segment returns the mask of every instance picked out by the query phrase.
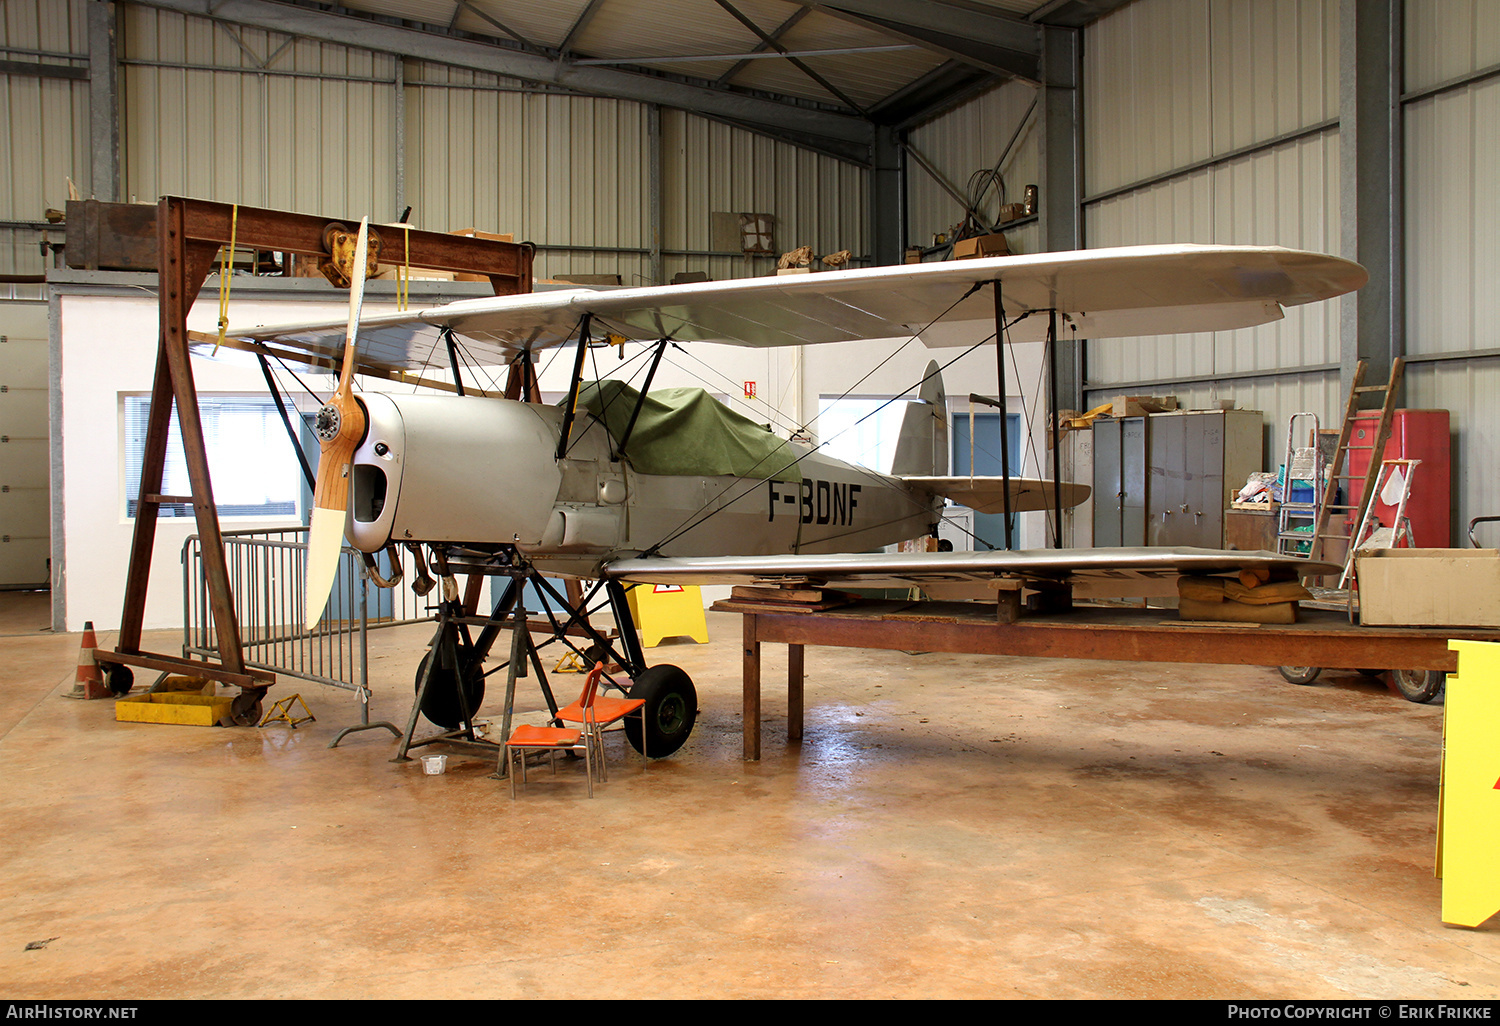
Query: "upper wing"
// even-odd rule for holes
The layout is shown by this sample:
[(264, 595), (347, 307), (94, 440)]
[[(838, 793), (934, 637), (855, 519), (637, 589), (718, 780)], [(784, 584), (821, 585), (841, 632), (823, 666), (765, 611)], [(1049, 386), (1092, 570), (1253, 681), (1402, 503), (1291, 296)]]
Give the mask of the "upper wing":
[(967, 552), (844, 554), (682, 558), (638, 558), (614, 561), (603, 568), (604, 576), (634, 583), (720, 585), (745, 583), (751, 580), (808, 579), (857, 587), (896, 588), (1011, 578), (1064, 582), (1227, 573), (1249, 568), (1292, 570), (1305, 577), (1341, 573), (1337, 565), (1279, 556), (1268, 552), (1235, 552), (1193, 548), (1121, 548)]
[[(1178, 245), (1088, 250), (629, 289), (559, 291), (459, 301), (445, 306), (366, 318), (361, 327), (361, 359), (388, 370), (415, 370), (427, 364), (438, 331), (447, 328), (465, 337), (468, 356), (481, 363), (503, 363), (520, 351), (556, 346), (575, 336), (581, 315), (593, 315), (595, 331), (645, 341), (667, 338), (757, 346), (781, 346), (920, 335), (928, 345), (971, 344), (994, 332), (994, 296), (982, 283), (998, 282), (1007, 317), (1056, 309), (1061, 317), (1059, 330), (1090, 338), (1240, 328), (1281, 318), (1283, 307), (1330, 298), (1359, 288), (1369, 277), (1360, 265), (1338, 257), (1282, 248)], [(237, 338), (306, 352), (320, 363), (335, 349), (344, 324), (318, 322), (233, 330)], [(1013, 342), (1045, 338), (1048, 318), (1031, 315), (1010, 330)]]

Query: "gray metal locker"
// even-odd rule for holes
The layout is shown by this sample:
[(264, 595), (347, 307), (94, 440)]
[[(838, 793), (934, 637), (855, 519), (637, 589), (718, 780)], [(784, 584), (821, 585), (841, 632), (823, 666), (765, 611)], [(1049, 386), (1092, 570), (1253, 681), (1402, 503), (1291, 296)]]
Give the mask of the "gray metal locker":
[(1176, 412), (1094, 422), (1094, 544), (1098, 546), (1167, 546), (1224, 547), (1224, 512), (1251, 472), (1263, 469), (1263, 416), (1258, 410)]
[(1148, 425), (1145, 416), (1096, 421), (1094, 425), (1094, 544), (1098, 546), (1140, 546), (1146, 544), (1147, 460)]

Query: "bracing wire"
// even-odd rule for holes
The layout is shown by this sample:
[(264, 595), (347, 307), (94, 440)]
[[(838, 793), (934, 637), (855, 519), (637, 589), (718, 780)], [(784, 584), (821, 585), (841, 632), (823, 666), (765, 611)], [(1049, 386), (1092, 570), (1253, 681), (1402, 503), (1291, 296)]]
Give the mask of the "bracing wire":
[[(701, 515), (707, 510), (736, 484), (731, 483), (709, 498), (692, 513), (675, 529), (645, 550), (648, 554), (656, 552), (664, 545), (697, 526), (714, 514), (710, 511), (707, 516)], [(919, 337), (923, 331), (939, 320), (980, 288), (983, 283), (975, 283), (966, 292), (910, 337), (848, 389), (839, 398), (847, 397), (855, 389)], [(747, 495), (762, 482), (772, 479), (795, 466), (812, 454), (817, 449), (810, 449), (770, 475), (757, 479), (744, 491), (730, 499), (726, 506)], [(760, 458), (749, 470), (747, 477), (769, 458), (769, 454)], [(896, 400), (892, 399), (857, 421), (856, 425)], [(989, 340), (987, 338), (961, 354), (956, 360)], [(805, 430), (817, 421), (817, 415), (799, 430)]]
[[(739, 482), (729, 484), (704, 503), (678, 526), (657, 542), (644, 551), (648, 554), (653, 553), (683, 534), (695, 528), (714, 515), (718, 511), (710, 509), (720, 498)], [(747, 495), (766, 480), (771, 480), (805, 460), (818, 450), (810, 449), (773, 473), (756, 479), (747, 487), (723, 505), (727, 506)], [(920, 330), (915, 335), (848, 389), (840, 398), (846, 397), (917, 337), (921, 334)], [(938, 369), (940, 373), (967, 355), (996, 338), (992, 333), (969, 347)], [(857, 420), (847, 431), (868, 419), (902, 397), (898, 396), (888, 400), (874, 410)], [(929, 324), (934, 323), (965, 298), (980, 287), (981, 283), (976, 285)], [(885, 484), (885, 480), (866, 468), (857, 468), (875, 480)], [(1029, 314), (1029, 311), (1023, 313), (1004, 326), (1005, 330)], [(768, 457), (762, 457), (751, 469), (751, 473), (765, 461)], [(808, 427), (818, 419), (814, 417), (807, 425)], [(928, 379), (924, 374), (923, 383)]]

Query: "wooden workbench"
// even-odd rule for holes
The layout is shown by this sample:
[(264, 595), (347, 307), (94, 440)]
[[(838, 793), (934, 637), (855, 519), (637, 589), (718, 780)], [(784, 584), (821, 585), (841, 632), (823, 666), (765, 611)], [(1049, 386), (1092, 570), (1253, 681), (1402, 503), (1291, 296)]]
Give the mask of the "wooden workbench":
[(1175, 610), (1080, 606), (1066, 612), (1027, 617), (1010, 624), (996, 623), (995, 606), (976, 603), (862, 601), (820, 612), (771, 612), (732, 600), (715, 603), (713, 609), (743, 615), (743, 758), (751, 762), (760, 758), (761, 644), (788, 644), (788, 737), (800, 740), (803, 727), (803, 658), (806, 645), (932, 652), (1133, 661), (1456, 671), (1456, 654), (1448, 651), (1449, 638), (1500, 641), (1500, 630), (1464, 628), (1392, 628), (1351, 626), (1346, 613), (1303, 608), (1299, 624), (1284, 626), (1228, 624), (1174, 620)]

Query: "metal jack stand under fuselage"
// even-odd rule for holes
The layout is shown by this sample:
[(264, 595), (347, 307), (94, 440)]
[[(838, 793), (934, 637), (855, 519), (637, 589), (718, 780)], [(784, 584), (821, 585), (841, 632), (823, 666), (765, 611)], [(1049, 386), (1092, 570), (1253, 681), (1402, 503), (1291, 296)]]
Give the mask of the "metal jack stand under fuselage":
[[(437, 629), (417, 677), (415, 700), (394, 762), (411, 762), (410, 749), (437, 743), (497, 758), (497, 776), (504, 776), (504, 744), (478, 738), (474, 729), (474, 715), (483, 698), (484, 662), (508, 620), (512, 634), (510, 655), (503, 665), (507, 673), (500, 738), (510, 737), (516, 680), (527, 675), (528, 663), (535, 674), (551, 716), (559, 712), (538, 649), (559, 642), (588, 662), (592, 659), (573, 639), (582, 639), (607, 665), (618, 664), (633, 679), (647, 668), (623, 587), (616, 581), (599, 581), (575, 604), (553, 587), (536, 568), (511, 549), (481, 562), (447, 562), (447, 571), (508, 578), (503, 594), (488, 617), (467, 614), (461, 599), (446, 599), (438, 605)], [(617, 627), (614, 639), (590, 626), (585, 611), (601, 589), (607, 594)], [(550, 608), (544, 609), (546, 622), (529, 620), (522, 593), (527, 582), (566, 614), (563, 620)], [(449, 728), (422, 738), (415, 738), (416, 723), (423, 713), (454, 722)], [(551, 635), (539, 645), (532, 638), (533, 631)], [(443, 709), (450, 688), (454, 705)]]

